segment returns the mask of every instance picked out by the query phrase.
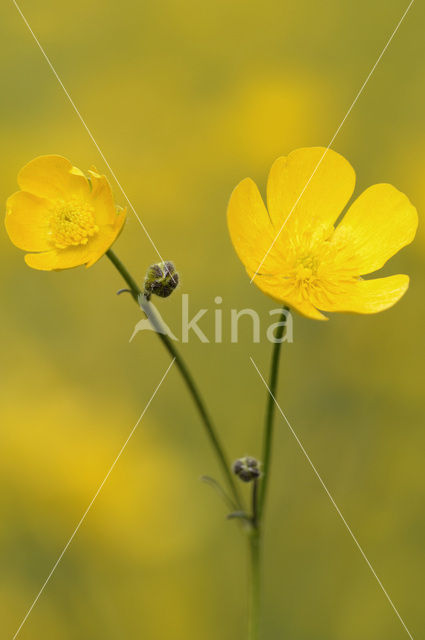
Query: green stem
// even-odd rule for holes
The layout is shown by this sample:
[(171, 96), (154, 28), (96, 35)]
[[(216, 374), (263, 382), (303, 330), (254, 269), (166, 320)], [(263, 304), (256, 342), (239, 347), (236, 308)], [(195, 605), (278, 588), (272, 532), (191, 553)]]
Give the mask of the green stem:
[(260, 604), (261, 582), (261, 531), (258, 520), (258, 496), (259, 480), (254, 479), (252, 489), (252, 504), (251, 527), (249, 534), (250, 575), (249, 578), (249, 600), (248, 623), (248, 640), (258, 640), (259, 636), (260, 622)]
[(274, 343), (270, 373), (269, 388), (267, 398), (267, 406), (264, 435), (263, 444), (263, 469), (262, 478), (258, 503), (258, 519), (261, 524), (262, 517), (266, 499), (270, 475), (271, 459), (274, 430), (273, 426), (275, 410), (275, 402), (278, 378), (280, 354), (283, 334), (285, 327), (285, 321), (290, 308), (284, 306), (281, 315), (275, 337), (276, 342)]
[[(167, 335), (160, 333), (156, 333), (167, 350), (171, 357), (175, 359), (176, 364), (191, 395), (197, 408), (212, 446), (220, 464), (230, 490), (238, 507), (242, 509), (239, 493), (234, 480), (228, 460), (210, 417), (194, 380), (185, 363), (173, 343)], [(119, 272), (130, 288), (130, 292), (134, 300), (138, 303), (138, 298), (142, 291), (126, 268), (113, 251), (110, 249), (105, 253), (109, 259)]]
[(258, 479), (254, 479), (253, 483), (252, 496), (252, 523), (254, 527), (254, 528), (258, 528), (259, 523), (258, 520), (258, 486), (259, 484)]
[(285, 328), (285, 321), (289, 311), (288, 307), (283, 307), (275, 337), (275, 341), (272, 356), (269, 387), (263, 444), (263, 471), (260, 482), (254, 480), (252, 494), (252, 516), (251, 523), (252, 527), (249, 537), (250, 569), (248, 640), (258, 640), (260, 632), (261, 561), (262, 551), (262, 520), (270, 473), (272, 447), (273, 441), (273, 425), (275, 409), (275, 402), (282, 340)]
[(258, 640), (260, 628), (260, 614), (261, 568), (261, 538), (259, 529), (255, 527), (250, 533), (249, 542), (250, 566), (249, 593), (248, 637), (249, 640)]

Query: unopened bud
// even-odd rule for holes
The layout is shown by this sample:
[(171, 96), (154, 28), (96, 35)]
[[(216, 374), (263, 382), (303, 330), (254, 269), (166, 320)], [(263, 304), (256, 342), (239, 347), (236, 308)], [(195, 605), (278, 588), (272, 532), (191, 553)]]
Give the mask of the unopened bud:
[(260, 477), (261, 473), (260, 468), (260, 464), (255, 458), (251, 457), (245, 457), (239, 459), (235, 461), (232, 468), (235, 475), (237, 475), (242, 481), (246, 482), (250, 482)]
[(171, 294), (177, 286), (179, 282), (179, 277), (172, 262), (167, 261), (151, 265), (147, 270), (144, 283), (144, 292), (147, 299), (149, 300), (152, 294), (165, 298)]

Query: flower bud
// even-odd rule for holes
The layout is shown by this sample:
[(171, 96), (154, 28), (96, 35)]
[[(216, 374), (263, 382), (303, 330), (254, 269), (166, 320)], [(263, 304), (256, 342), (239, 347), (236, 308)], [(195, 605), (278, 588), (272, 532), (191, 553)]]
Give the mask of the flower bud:
[(251, 482), (251, 481), (259, 478), (261, 474), (260, 469), (260, 464), (255, 458), (246, 456), (248, 457), (241, 458), (235, 461), (232, 468), (235, 475), (236, 475), (244, 482)]
[(149, 300), (152, 294), (165, 298), (171, 294), (177, 286), (179, 282), (179, 277), (172, 262), (167, 261), (151, 265), (147, 270), (144, 283), (144, 291), (145, 297)]

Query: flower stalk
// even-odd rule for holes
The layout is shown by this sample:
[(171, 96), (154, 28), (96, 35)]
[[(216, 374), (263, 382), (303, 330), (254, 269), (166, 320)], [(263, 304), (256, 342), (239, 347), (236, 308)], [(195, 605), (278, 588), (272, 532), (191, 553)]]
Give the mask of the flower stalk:
[(289, 311), (288, 307), (284, 305), (276, 332), (270, 371), (269, 388), (267, 399), (267, 406), (263, 442), (263, 468), (262, 479), (258, 501), (258, 519), (261, 523), (267, 495), (270, 474), (274, 428), (275, 402), (279, 371), (280, 357), (281, 348), (283, 335), (285, 327), (285, 320)]
[(275, 402), (279, 371), (281, 347), (285, 326), (285, 320), (289, 311), (289, 307), (283, 306), (281, 315), (275, 337), (275, 342), (272, 354), (269, 387), (270, 391), (267, 398), (267, 405), (263, 443), (263, 469), (260, 477), (254, 479), (252, 490), (252, 506), (251, 525), (249, 533), (250, 576), (249, 583), (248, 640), (258, 640), (260, 636), (261, 586), (262, 556), (262, 535), (264, 515), (264, 509), (268, 488), (268, 481), (270, 476), (274, 426)]
[[(211, 419), (195, 382), (187, 366), (175, 346), (167, 335), (160, 333), (156, 333), (171, 357), (175, 359), (176, 364), (179, 371), (197, 408), (209, 439), (225, 478), (229, 489), (238, 508), (242, 508), (239, 492), (231, 472), (231, 468), (226, 454), (218, 436), (214, 425)], [(138, 305), (138, 298), (142, 293), (140, 287), (121, 261), (110, 248), (105, 254), (121, 275), (129, 287), (129, 291)]]
[(248, 640), (258, 640), (260, 631), (261, 575), (261, 538), (258, 526), (253, 526), (249, 539), (250, 568), (249, 591), (248, 626)]
[(250, 532), (249, 543), (250, 565), (250, 583), (248, 627), (248, 640), (258, 640), (259, 636), (261, 595), (261, 532), (258, 519), (258, 490), (260, 481), (258, 477), (253, 480), (252, 495), (252, 528)]

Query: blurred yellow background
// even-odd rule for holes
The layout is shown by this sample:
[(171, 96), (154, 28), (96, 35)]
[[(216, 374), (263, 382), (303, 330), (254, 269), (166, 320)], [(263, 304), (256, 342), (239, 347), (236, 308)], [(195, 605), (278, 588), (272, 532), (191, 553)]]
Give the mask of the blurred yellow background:
[[(251, 285), (229, 242), (225, 220), (226, 202), (235, 183), (249, 174), (263, 189), (272, 160), (300, 146), (326, 146), (406, 7), (407, 0), (369, 2), (246, 0), (131, 2), (21, 0), (23, 10), (165, 259), (174, 260), (183, 284), (171, 299), (157, 303), (169, 325), (180, 330), (181, 293), (190, 293), (190, 307), (215, 309), (214, 296), (221, 295), (226, 320), (232, 308), (253, 307), (265, 324), (275, 304)], [(130, 345), (128, 339), (141, 314), (129, 298), (114, 296), (122, 281), (105, 257), (94, 268), (47, 274), (30, 270), (3, 231), (0, 235), (2, 318), (0, 577), (1, 638), (11, 638), (170, 361), (153, 333), (140, 333)], [(198, 480), (203, 473), (218, 477), (218, 470), (190, 398), (178, 375), (172, 370), (22, 631), (21, 639), (114, 640), (125, 638), (227, 640), (244, 637), (246, 561), (244, 541), (212, 491)], [(425, 238), (421, 226), (415, 243), (392, 260), (385, 273), (410, 273), (411, 288), (396, 308), (374, 317), (334, 316), (326, 325), (295, 317), (294, 344), (284, 346), (279, 396), (283, 407), (415, 638), (423, 627), (425, 507), (424, 352)], [(407, 636), (282, 420), (278, 420), (266, 539), (264, 611), (264, 638), (300, 640), (397, 640)], [(374, 182), (389, 182), (406, 192), (421, 213), (425, 210), (424, 4), (415, 3), (333, 146), (350, 160), (357, 172), (356, 194)], [(1, 160), (0, 185), (3, 200), (16, 189), (16, 171), (31, 158), (46, 153), (63, 154), (79, 167), (107, 170), (10, 0), (3, 3), (0, 31), (2, 99), (0, 103)], [(251, 353), (264, 371), (268, 366), (270, 344), (252, 344), (248, 323), (238, 344), (230, 344), (228, 323), (223, 344), (200, 344), (195, 337), (181, 349), (197, 377), (232, 458), (248, 453), (259, 456), (266, 392), (248, 359)], [(114, 249), (138, 279), (157, 256), (132, 214)], [(200, 324), (212, 336), (213, 311)], [(118, 203), (125, 204), (117, 185), (113, 185)]]

